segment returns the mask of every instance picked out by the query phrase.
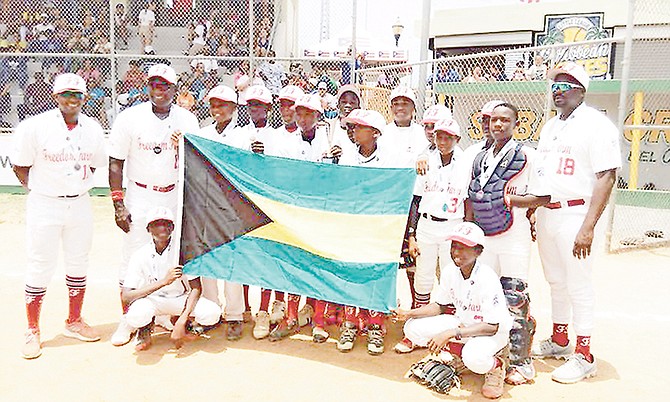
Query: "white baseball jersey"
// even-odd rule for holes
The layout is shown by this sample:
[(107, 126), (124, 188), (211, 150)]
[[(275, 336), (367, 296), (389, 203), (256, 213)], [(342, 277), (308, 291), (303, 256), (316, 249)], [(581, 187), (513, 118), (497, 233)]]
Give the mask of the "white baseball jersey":
[(330, 150), (332, 146), (327, 133), (327, 129), (322, 126), (317, 126), (316, 129), (315, 136), (311, 142), (304, 140), (302, 136), (302, 130), (298, 129), (296, 132), (297, 134), (295, 142), (292, 148), (292, 157), (295, 159), (317, 162), (322, 162), (325, 154)]
[(341, 120), (338, 118), (330, 121), (330, 135), (332, 140), (332, 144), (340, 146), (343, 150), (343, 154), (348, 153), (357, 153), (357, 146), (349, 137), (346, 129), (341, 126)]
[(193, 134), (199, 132), (199, 124), (197, 118), (189, 111), (173, 104), (168, 117), (160, 120), (153, 112), (151, 102), (146, 102), (127, 109), (119, 114), (112, 128), (109, 141), (109, 154), (113, 158), (125, 161), (126, 175), (129, 180), (147, 185), (162, 186), (168, 186), (176, 183), (178, 178), (178, 153), (171, 140), (172, 133), (176, 131)]
[(395, 153), (388, 150), (385, 151), (378, 148), (369, 156), (364, 156), (358, 152), (358, 148), (354, 153), (343, 154), (339, 162), (340, 165), (349, 166), (374, 167), (381, 168), (413, 168), (413, 161), (404, 153)]
[[(566, 120), (560, 120), (559, 116), (552, 117), (542, 129), (538, 146), (537, 175), (538, 181), (546, 190), (543, 194), (551, 194), (552, 202), (579, 199), (590, 200), (595, 185), (597, 173), (621, 167), (621, 155), (617, 128), (602, 112), (583, 104), (576, 108)], [(536, 195), (544, 195), (534, 187), (531, 192)]]
[(467, 161), (463, 162), (468, 166), (470, 174), (472, 174), (472, 167), (475, 157), (481, 152), (485, 149), (486, 142), (487, 141), (483, 140), (473, 144), (467, 147), (464, 151), (464, 159)]
[(196, 134), (201, 137), (227, 145), (239, 148), (241, 148), (248, 145), (246, 143), (241, 145), (240, 141), (241, 135), (236, 135), (236, 128), (231, 120), (221, 133), (218, 132), (216, 128), (216, 122), (201, 128)]
[(441, 156), (437, 149), (431, 151), (428, 155), (428, 170), (426, 174), (417, 176), (414, 189), (414, 194), (422, 197), (419, 206), (419, 213), (425, 213), (443, 219), (459, 219), (464, 217), (464, 201), (467, 197), (467, 190), (470, 179), (463, 157), (463, 151), (455, 146), (451, 162), (443, 167)]
[(416, 161), (417, 157), (430, 145), (421, 126), (415, 123), (411, 123), (410, 127), (398, 127), (394, 121), (387, 125), (378, 141), (380, 148), (389, 148), (399, 152), (406, 152)]
[[(153, 241), (146, 244), (132, 254), (128, 269), (123, 283), (123, 287), (133, 289), (139, 289), (161, 280), (165, 277), (167, 273), (172, 267), (175, 260), (174, 255), (178, 250), (174, 247), (172, 241), (161, 255), (156, 250)], [(152, 295), (164, 297), (177, 297), (183, 295), (187, 292), (188, 287), (185, 276), (172, 283), (157, 290)]]
[(508, 332), (511, 328), (513, 319), (510, 315), (499, 278), (491, 268), (477, 260), (469, 279), (464, 279), (459, 268), (454, 266), (442, 271), (440, 281), (434, 296), (435, 302), (441, 305), (453, 304), (456, 309), (455, 315), (465, 327), (480, 323), (499, 324), (498, 332)]
[(155, 24), (155, 14), (152, 10), (146, 9), (142, 9), (140, 12), (138, 17), (140, 26), (148, 26), (153, 23)]
[(77, 126), (73, 130), (68, 129), (61, 113), (57, 108), (22, 121), (16, 128), (14, 154), (10, 161), (17, 166), (30, 167), (28, 186), (31, 192), (52, 197), (84, 194), (93, 187), (93, 174), (91, 170), (107, 166), (107, 156), (105, 149), (103, 130), (97, 121), (83, 114), (79, 115)]

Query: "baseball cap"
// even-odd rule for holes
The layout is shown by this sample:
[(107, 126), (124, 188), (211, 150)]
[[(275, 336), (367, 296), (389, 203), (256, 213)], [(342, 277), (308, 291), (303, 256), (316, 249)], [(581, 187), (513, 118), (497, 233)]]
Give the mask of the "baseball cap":
[(452, 116), (450, 109), (443, 105), (433, 105), (426, 110), (423, 115), (422, 123), (435, 123), (440, 120), (447, 119), (451, 118)]
[(52, 93), (55, 94), (59, 94), (68, 91), (79, 92), (85, 94), (87, 93), (87, 88), (85, 80), (80, 76), (76, 74), (70, 73), (64, 73), (59, 75), (55, 78)]
[(272, 104), (272, 95), (270, 91), (265, 86), (261, 85), (252, 85), (247, 89), (245, 94), (247, 101), (252, 100), (256, 100), (263, 103), (268, 104)]
[(173, 68), (166, 64), (159, 63), (154, 65), (150, 67), (148, 71), (147, 78), (150, 79), (154, 77), (159, 77), (163, 79), (167, 82), (171, 84), (177, 84), (177, 76), (175, 71)]
[(460, 138), (461, 136), (460, 126), (458, 124), (454, 119), (450, 117), (450, 118), (440, 120), (435, 123), (434, 128), (434, 132), (441, 131), (446, 132), (449, 134), (456, 136)]
[(304, 95), (304, 91), (300, 87), (293, 85), (287, 85), (280, 90), (278, 98), (280, 100), (284, 99), (293, 101), (294, 102), (300, 97)]
[(485, 239), (485, 235), (482, 229), (474, 223), (470, 222), (462, 222), (455, 227), (451, 233), (447, 236), (447, 240), (458, 241), (456, 242), (462, 243), (469, 247), (473, 247), (479, 245), (484, 245)]
[(295, 101), (293, 108), (296, 109), (299, 107), (303, 107), (309, 109), (313, 111), (317, 111), (323, 114), (323, 107), (321, 101), (321, 97), (317, 95), (309, 94), (301, 96)]
[(320, 89), (327, 89), (327, 83), (322, 81), (318, 83), (317, 88)]
[(504, 101), (500, 100), (491, 100), (482, 106), (481, 111), (481, 115), (489, 116), (490, 117), (491, 116), (494, 109), (501, 104), (505, 103)]
[(411, 88), (404, 86), (399, 86), (392, 90), (390, 95), (389, 102), (391, 102), (396, 98), (401, 97), (405, 97), (409, 99), (416, 105), (417, 101), (414, 92)]
[(172, 212), (169, 208), (163, 207), (158, 207), (149, 211), (147, 215), (146, 222), (147, 226), (153, 222), (160, 220), (165, 220), (170, 221), (174, 223), (174, 216)]
[(362, 125), (374, 128), (382, 132), (387, 124), (385, 118), (378, 112), (374, 110), (360, 109), (353, 109), (350, 113), (345, 119), (346, 122), (356, 124)]
[(337, 99), (339, 100), (341, 96), (343, 96), (346, 92), (350, 92), (354, 94), (358, 97), (360, 103), (361, 99), (361, 93), (357, 86), (351, 84), (347, 84), (340, 87), (337, 93)]
[(572, 62), (567, 62), (561, 66), (550, 70), (547, 74), (548, 78), (554, 80), (557, 75), (562, 74), (566, 74), (571, 76), (577, 80), (584, 88), (586, 90), (588, 90), (590, 79), (588, 74), (584, 68), (580, 65), (576, 63)]
[(210, 90), (204, 100), (207, 101), (214, 98), (219, 100), (237, 103), (237, 96), (234, 90), (228, 86), (222, 85), (218, 85)]

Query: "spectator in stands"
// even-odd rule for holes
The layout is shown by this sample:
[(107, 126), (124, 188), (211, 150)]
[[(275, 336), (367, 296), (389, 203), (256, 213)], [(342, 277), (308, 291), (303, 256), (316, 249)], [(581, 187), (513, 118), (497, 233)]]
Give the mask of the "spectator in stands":
[(107, 54), (111, 53), (112, 48), (112, 44), (110, 43), (108, 37), (104, 34), (97, 37), (96, 42), (93, 48), (93, 53), (102, 54)]
[(128, 64), (129, 67), (125, 74), (123, 79), (124, 87), (125, 91), (130, 91), (133, 89), (140, 90), (144, 87), (146, 79), (146, 74), (140, 69), (140, 60), (130, 60)]
[(4, 91), (9, 89), (12, 83), (16, 83), (21, 91), (25, 89), (28, 82), (28, 75), (27, 58), (19, 54), (23, 52), (22, 51), (21, 47), (16, 44), (7, 43), (2, 51), (9, 53), (15, 52), (14, 56), (0, 57), (0, 91)]
[(27, 116), (31, 116), (39, 114), (48, 110), (55, 106), (51, 95), (51, 85), (45, 81), (44, 73), (38, 70), (34, 75), (34, 82), (28, 85), (27, 86), (24, 93), (24, 102), (17, 105), (17, 112), (19, 121), (24, 120)]
[(90, 11), (86, 11), (83, 18), (82, 23), (78, 27), (81, 33), (82, 38), (87, 38), (87, 45), (85, 51), (90, 51), (95, 41), (95, 34), (98, 27), (96, 26), (94, 18)]
[(138, 18), (138, 34), (141, 40), (142, 50), (144, 54), (155, 54), (153, 43), (155, 24), (156, 19), (155, 14), (155, 9), (156, 7), (153, 0), (148, 0), (145, 7), (140, 12)]
[(333, 116), (333, 112), (337, 110), (337, 101), (336, 97), (332, 94), (328, 92), (328, 84), (324, 81), (320, 81), (317, 86), (318, 94), (320, 97), (322, 102), (322, 106), (324, 110), (324, 116), (327, 118), (333, 118), (336, 116), (336, 112)]
[(489, 81), (507, 81), (507, 78), (503, 71), (502, 73), (496, 65), (492, 64), (489, 68), (488, 77), (489, 75)]
[(462, 81), (467, 83), (476, 82), (483, 82), (487, 81), (487, 79), (483, 74), (482, 68), (480, 66), (476, 66), (471, 70), (470, 75), (469, 75)]
[(258, 35), (256, 38), (256, 47), (263, 50), (268, 50), (270, 47), (270, 42), (268, 34), (268, 31), (264, 29), (260, 29)]
[(63, 48), (67, 42), (68, 43), (72, 31), (70, 26), (65, 18), (59, 18), (54, 21), (55, 31), (55, 39), (59, 41)]
[(115, 35), (116, 39), (119, 44), (119, 49), (123, 50), (127, 50), (128, 48), (129, 31), (128, 28), (128, 18), (126, 12), (125, 7), (123, 3), (117, 3), (115, 7), (115, 12), (114, 16), (115, 22)]
[(107, 90), (103, 87), (101, 77), (98, 75), (90, 75), (88, 79), (87, 78), (88, 99), (83, 108), (83, 112), (89, 116), (96, 118), (104, 129), (108, 129), (109, 127), (105, 106), (105, 100), (108, 95)]
[(289, 68), (288, 79), (288, 85), (294, 85), (300, 87), (304, 91), (308, 88), (307, 78), (304, 73), (302, 64), (299, 62), (291, 63)]
[(206, 17), (202, 16), (196, 24), (193, 32), (194, 36), (190, 47), (187, 54), (191, 56), (201, 54), (203, 49), (206, 45), (207, 39), (212, 26), (212, 22)]
[(512, 75), (511, 80), (512, 81), (526, 81), (525, 67), (524, 60), (520, 60), (516, 63), (516, 67)]
[(94, 79), (96, 84), (100, 80), (101, 76), (101, 72), (94, 66), (92, 59), (86, 57), (83, 61), (81, 68), (77, 70), (76, 74), (82, 77), (85, 81), (89, 82), (92, 79)]
[(526, 78), (531, 81), (545, 81), (548, 68), (544, 61), (543, 57), (540, 55), (536, 55), (534, 59), (534, 64), (530, 66), (526, 73)]

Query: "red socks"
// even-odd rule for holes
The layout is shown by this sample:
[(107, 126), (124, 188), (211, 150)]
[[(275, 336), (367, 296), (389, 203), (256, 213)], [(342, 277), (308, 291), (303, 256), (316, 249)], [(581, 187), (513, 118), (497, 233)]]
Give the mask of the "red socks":
[(593, 357), (590, 351), (590, 336), (577, 336), (577, 340), (576, 344), (575, 353), (581, 354), (585, 357), (588, 362), (593, 363)]
[(568, 324), (560, 324), (554, 323), (553, 328), (552, 341), (560, 346), (565, 346), (569, 344), (568, 335)]
[(243, 290), (245, 307), (245, 311), (251, 311), (250, 303), (249, 302), (249, 285), (243, 285)]
[(275, 300), (277, 301), (281, 301), (281, 302), (285, 301), (284, 292), (275, 291), (274, 293), (275, 295)]
[(287, 321), (293, 322), (298, 320), (298, 308), (300, 300), (300, 295), (288, 294), (287, 299), (287, 306), (286, 313)]
[(314, 326), (323, 328), (325, 327), (324, 322), (324, 315), (326, 306), (326, 302), (321, 300), (315, 300), (314, 307), (314, 311), (313, 322)]
[(263, 311), (268, 312), (270, 298), (271, 296), (272, 290), (268, 289), (262, 289), (261, 292), (261, 299), (260, 304), (259, 311)]
[(25, 298), (27, 319), (28, 323), (28, 327), (31, 329), (39, 330), (39, 322), (42, 303), (44, 297), (46, 292), (46, 288), (42, 288), (32, 287), (26, 284), (25, 289)]
[(69, 312), (68, 323), (77, 322), (81, 317), (81, 313), (86, 287), (86, 277), (72, 277), (66, 275), (66, 284), (68, 288), (69, 298)]

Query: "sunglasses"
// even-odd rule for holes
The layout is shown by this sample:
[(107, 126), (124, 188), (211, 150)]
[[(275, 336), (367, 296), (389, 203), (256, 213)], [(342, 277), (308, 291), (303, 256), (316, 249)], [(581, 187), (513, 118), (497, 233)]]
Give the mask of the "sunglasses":
[(554, 82), (551, 87), (552, 93), (561, 92), (566, 92), (573, 89), (583, 89), (583, 87), (579, 85), (566, 82)]
[(173, 85), (166, 82), (158, 80), (148, 81), (148, 86), (152, 89), (156, 89), (167, 90)]
[(74, 98), (78, 100), (83, 100), (85, 96), (83, 93), (79, 92), (67, 91), (65, 91), (58, 94), (58, 95), (64, 98)]

